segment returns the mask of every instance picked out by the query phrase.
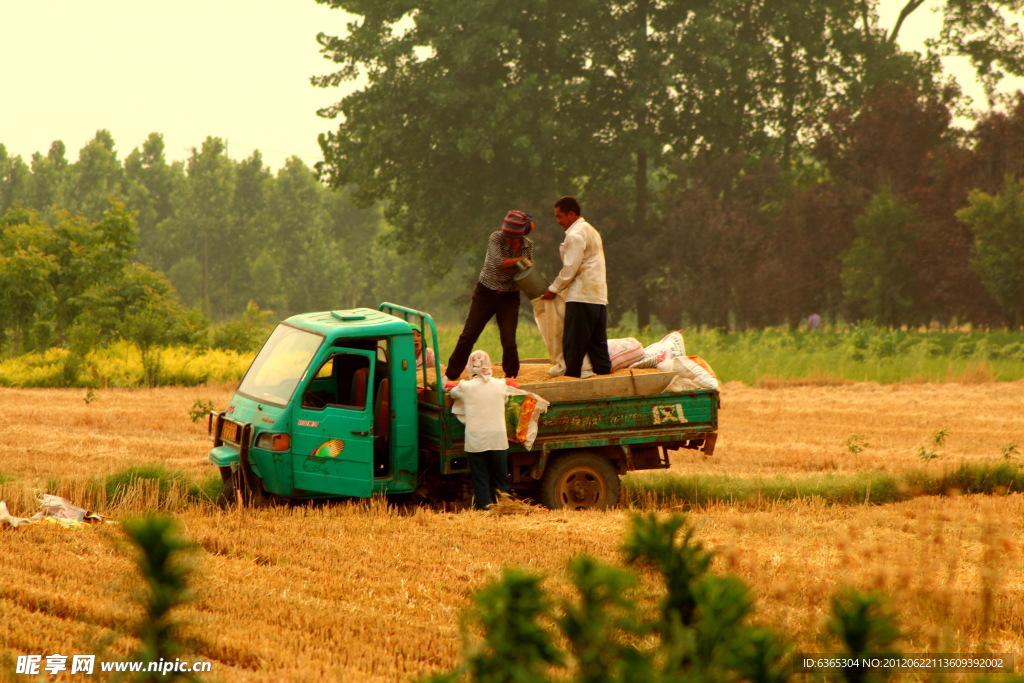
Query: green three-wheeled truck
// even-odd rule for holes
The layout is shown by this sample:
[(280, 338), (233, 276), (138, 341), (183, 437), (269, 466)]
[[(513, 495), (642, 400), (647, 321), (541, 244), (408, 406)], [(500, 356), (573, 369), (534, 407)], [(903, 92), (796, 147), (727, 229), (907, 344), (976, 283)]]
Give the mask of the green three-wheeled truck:
[[(255, 358), (226, 409), (209, 415), (210, 461), (219, 468), (224, 482), (222, 503), (272, 498), (301, 499), (398, 495), (455, 499), (470, 492), (468, 459), (463, 449), (464, 426), (452, 412), (450, 397), (432, 387), (441, 376), (436, 345), (436, 326), (428, 314), (386, 302), (376, 309), (363, 308), (296, 315), (278, 325)], [(512, 442), (509, 451), (510, 478), (515, 493), (553, 508), (607, 508), (619, 503), (621, 475), (633, 470), (667, 468), (672, 449), (687, 448), (713, 453), (720, 400), (717, 390), (664, 392), (673, 375), (654, 373), (522, 385), (523, 389), (543, 397), (551, 404), (541, 417), (531, 450)], [(418, 369), (412, 327), (430, 331), (428, 342), (434, 347), (434, 367), (427, 368), (425, 349)]]

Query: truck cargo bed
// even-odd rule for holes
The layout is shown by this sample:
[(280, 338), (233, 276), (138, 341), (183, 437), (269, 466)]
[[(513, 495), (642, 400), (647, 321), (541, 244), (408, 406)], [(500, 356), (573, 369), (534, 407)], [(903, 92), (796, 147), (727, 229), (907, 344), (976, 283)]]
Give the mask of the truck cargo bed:
[[(714, 390), (695, 390), (665, 393), (664, 389), (677, 376), (673, 373), (635, 373), (624, 376), (594, 377), (582, 380), (564, 380), (525, 384), (521, 388), (548, 400), (549, 407), (539, 420), (537, 436), (529, 452), (535, 455), (541, 469), (551, 452), (587, 448), (610, 448), (622, 454), (622, 470), (667, 466), (667, 459), (659, 449), (698, 448), (710, 456), (714, 449), (720, 400), (719, 392)], [(463, 453), (464, 426), (451, 412), (451, 398), (447, 397), (444, 407), (420, 402), (422, 445), (437, 452), (443, 473), (466, 471), (468, 467)], [(522, 444), (510, 444), (510, 457), (528, 452)]]
[(632, 372), (628, 375), (590, 377), (584, 380), (571, 380), (551, 381), (528, 384), (521, 384), (521, 388), (541, 396), (550, 402), (584, 400), (662, 393), (675, 377), (675, 373), (669, 372), (647, 373)]

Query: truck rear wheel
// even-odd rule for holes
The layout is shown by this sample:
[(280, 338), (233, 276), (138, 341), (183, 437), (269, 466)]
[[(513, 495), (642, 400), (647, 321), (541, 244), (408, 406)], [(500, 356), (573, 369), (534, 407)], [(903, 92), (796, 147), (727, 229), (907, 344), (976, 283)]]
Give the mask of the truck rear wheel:
[(571, 509), (580, 510), (613, 508), (618, 505), (621, 491), (621, 483), (618, 475), (611, 463), (601, 455), (591, 452), (581, 452), (564, 455), (554, 460), (546, 470), (541, 482), (540, 491), (540, 501), (550, 509)]

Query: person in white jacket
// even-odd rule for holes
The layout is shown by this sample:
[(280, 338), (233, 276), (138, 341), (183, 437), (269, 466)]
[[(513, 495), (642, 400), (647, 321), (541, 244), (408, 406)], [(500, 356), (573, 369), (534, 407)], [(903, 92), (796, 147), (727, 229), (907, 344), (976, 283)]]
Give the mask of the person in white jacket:
[(562, 346), (567, 377), (580, 377), (584, 357), (589, 355), (594, 374), (605, 375), (612, 373), (607, 341), (607, 307), (608, 301), (605, 262), (602, 239), (597, 230), (580, 216), (580, 205), (575, 198), (567, 196), (559, 199), (554, 206), (554, 217), (565, 232), (565, 238), (560, 248), (562, 269), (542, 297), (547, 300), (554, 299), (559, 292), (566, 291), (566, 300)]
[(460, 381), (449, 393), (453, 398), (461, 400), (464, 406), (465, 434), (464, 449), (468, 457), (473, 482), (475, 509), (486, 509), (497, 500), (495, 490), (508, 494), (510, 490), (508, 467), (508, 442), (505, 418), (505, 409), (509, 388), (505, 381), (493, 378), (490, 356), (484, 351), (478, 349), (470, 355), (466, 369), (469, 379)]

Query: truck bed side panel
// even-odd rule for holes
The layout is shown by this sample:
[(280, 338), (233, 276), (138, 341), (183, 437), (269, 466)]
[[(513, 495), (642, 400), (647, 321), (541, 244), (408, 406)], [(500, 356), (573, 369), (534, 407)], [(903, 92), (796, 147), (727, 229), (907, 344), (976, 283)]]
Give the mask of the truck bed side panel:
[[(535, 452), (614, 445), (663, 446), (673, 448), (690, 439), (705, 438), (717, 430), (719, 395), (717, 391), (695, 391), (691, 392), (621, 396), (609, 398), (552, 402), (540, 420), (537, 438), (531, 450)], [(439, 454), (444, 473), (464, 471), (468, 468), (463, 451), (464, 427), (448, 408), (442, 409), (422, 402), (420, 408), (421, 447)], [(509, 450), (513, 453), (526, 451), (522, 445), (512, 444)]]

